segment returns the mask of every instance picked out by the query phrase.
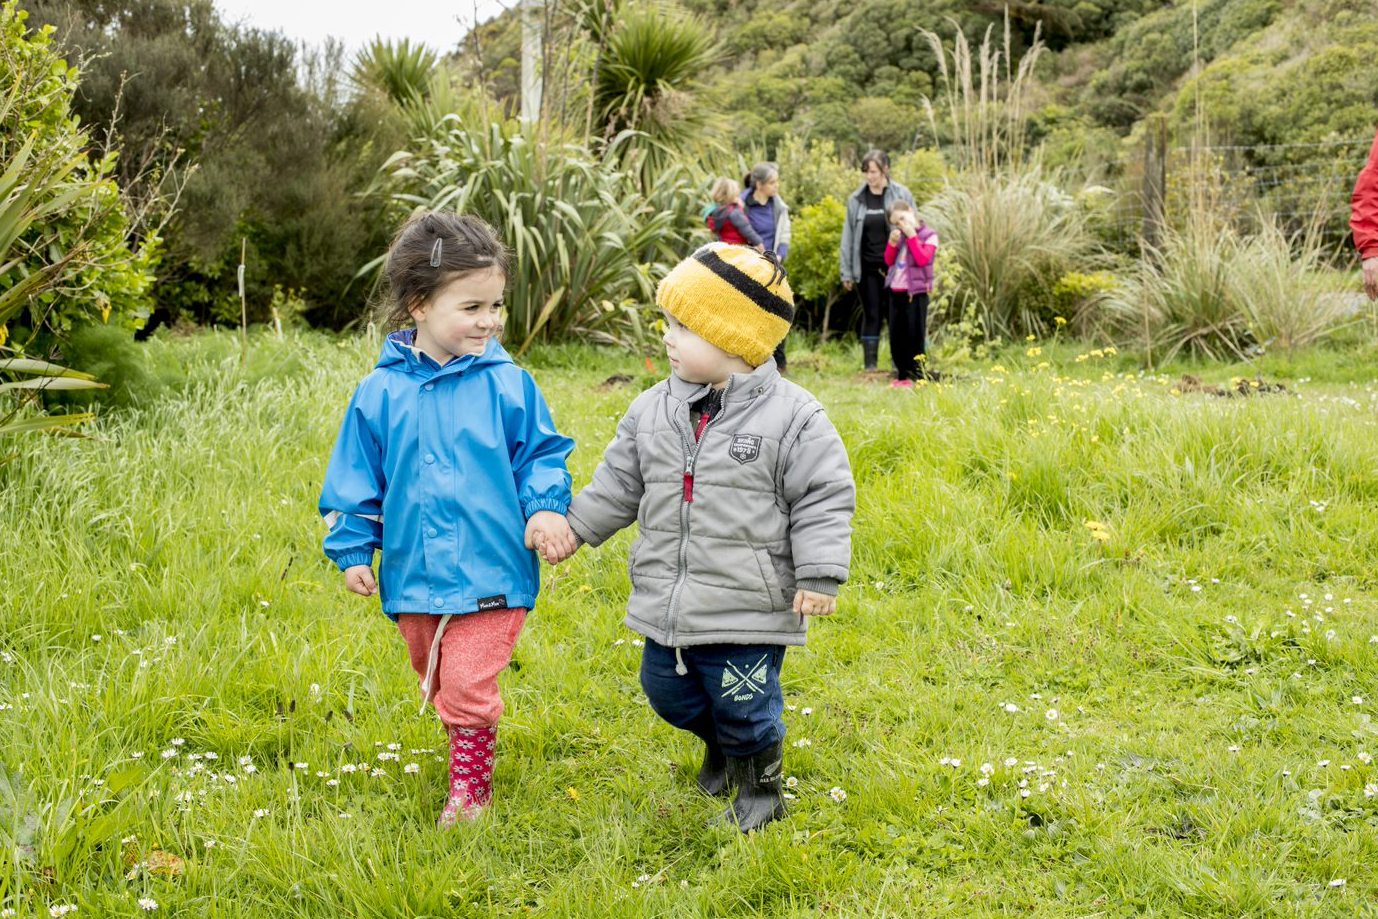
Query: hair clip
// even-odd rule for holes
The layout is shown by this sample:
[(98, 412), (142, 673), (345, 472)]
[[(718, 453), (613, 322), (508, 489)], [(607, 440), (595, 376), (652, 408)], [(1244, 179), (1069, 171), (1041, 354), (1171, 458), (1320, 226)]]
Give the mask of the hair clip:
[(430, 260), (431, 267), (435, 268), (439, 268), (441, 264), (443, 241), (443, 237), (438, 237), (435, 242), (431, 251)]

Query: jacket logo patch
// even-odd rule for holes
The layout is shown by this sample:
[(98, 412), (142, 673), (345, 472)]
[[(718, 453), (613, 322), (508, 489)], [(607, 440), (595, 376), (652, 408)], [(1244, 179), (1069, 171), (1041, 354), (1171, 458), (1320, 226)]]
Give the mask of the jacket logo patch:
[(505, 594), (477, 599), (477, 611), (483, 611), (507, 608)]
[(734, 437), (729, 448), (729, 455), (740, 464), (745, 464), (756, 459), (759, 455), (762, 438), (756, 435), (740, 434)]

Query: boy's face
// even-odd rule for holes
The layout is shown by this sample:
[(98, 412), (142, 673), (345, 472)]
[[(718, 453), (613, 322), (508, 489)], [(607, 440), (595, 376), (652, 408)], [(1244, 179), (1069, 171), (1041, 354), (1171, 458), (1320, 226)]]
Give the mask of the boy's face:
[(500, 327), (506, 277), (493, 268), (468, 273), (455, 278), (438, 290), (432, 298), (410, 311), (417, 328), (416, 347), (443, 365), (452, 359), (467, 354), (481, 354)]
[(665, 326), (663, 339), (672, 370), (678, 376), (688, 383), (715, 385), (724, 383), (733, 372), (749, 372), (752, 368), (739, 356), (731, 355), (702, 338), (679, 322), (676, 318), (662, 310)]

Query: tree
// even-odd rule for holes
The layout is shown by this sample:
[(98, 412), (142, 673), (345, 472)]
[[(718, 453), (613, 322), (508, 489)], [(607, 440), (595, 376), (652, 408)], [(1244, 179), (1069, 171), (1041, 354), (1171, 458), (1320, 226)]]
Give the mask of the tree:
[(62, 45), (88, 61), (75, 106), (86, 124), (113, 125), (122, 177), (137, 195), (136, 176), (146, 172), (156, 181), (170, 177), (184, 183), (180, 208), (166, 230), (167, 250), (161, 266), (162, 303), (199, 321), (239, 320), (235, 276), (242, 238), (249, 243), (248, 288), (251, 318), (265, 319), (275, 286), (298, 291), (317, 320), (336, 325), (359, 314), (365, 294), (346, 295), (357, 267), (387, 243), (386, 201), (361, 197), (391, 143), (375, 144), (384, 121), (373, 100), (323, 100), (302, 83), (299, 49), (281, 34), (224, 24), (208, 0), (33, 0), (35, 18), (55, 24)]
[(842, 293), (839, 256), (842, 230), (845, 217), (845, 208), (837, 198), (827, 194), (819, 203), (803, 207), (794, 223), (794, 235), (789, 258), (790, 282), (795, 293), (803, 299), (824, 304), (820, 325), (822, 340), (827, 341), (830, 331), (831, 309)]

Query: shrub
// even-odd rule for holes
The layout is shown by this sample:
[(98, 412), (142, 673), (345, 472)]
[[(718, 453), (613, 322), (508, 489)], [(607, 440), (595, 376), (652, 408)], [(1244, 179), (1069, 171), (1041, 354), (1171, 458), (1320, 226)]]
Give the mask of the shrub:
[(954, 292), (963, 313), (968, 304), (975, 304), (987, 337), (1045, 333), (1049, 320), (1047, 292), (1064, 273), (1093, 259), (1094, 244), (1086, 230), (1085, 217), (1072, 198), (1044, 179), (1038, 168), (1029, 168), (998, 176), (981, 172), (964, 175), (943, 190), (925, 209), (961, 273)]
[(484, 108), (472, 102), (446, 120), (443, 133), (421, 142), (415, 151), (394, 154), (386, 168), (395, 201), (407, 208), (449, 209), (481, 216), (495, 227), (516, 255), (507, 295), (506, 335), (517, 354), (537, 338), (548, 341), (568, 337), (627, 344), (644, 342), (648, 324), (641, 305), (651, 302), (657, 277), (682, 255), (677, 244), (697, 222), (698, 189), (680, 169), (671, 166), (643, 194), (639, 175), (623, 166), (623, 144), (631, 140), (625, 132), (596, 157), (580, 144), (552, 139), (537, 145), (533, 126), (512, 120), (489, 123)]
[(798, 298), (822, 305), (822, 313), (817, 321), (823, 341), (828, 339), (832, 308), (841, 294), (839, 253), (842, 228), (845, 217), (845, 206), (836, 198), (829, 194), (820, 203), (808, 205), (800, 209), (793, 225), (794, 230), (788, 265), (790, 285)]
[(830, 196), (842, 202), (863, 181), (858, 172), (842, 161), (835, 143), (831, 140), (815, 138), (807, 143), (797, 135), (791, 135), (783, 140), (777, 149), (776, 158), (781, 170), (782, 194), (795, 210), (820, 203)]
[(1259, 232), (1243, 237), (1233, 227), (1198, 218), (1182, 230), (1169, 230), (1161, 249), (1149, 253), (1136, 274), (1104, 299), (1107, 313), (1123, 341), (1142, 349), (1150, 364), (1167, 360), (1182, 351), (1209, 358), (1241, 357), (1256, 347), (1279, 347), (1290, 351), (1322, 338), (1344, 325), (1350, 315), (1345, 300), (1314, 287), (1309, 276), (1328, 268), (1327, 249), (1316, 229), (1290, 234), (1273, 219), (1261, 219)]
[(1070, 271), (1057, 280), (1051, 291), (1051, 305), (1055, 318), (1060, 318), (1070, 325), (1076, 334), (1085, 335), (1094, 331), (1102, 302), (1120, 283), (1111, 272), (1101, 271), (1086, 273), (1078, 271)]
[[(87, 160), (88, 139), (71, 107), (78, 84), (76, 70), (68, 67), (52, 47), (51, 29), (28, 30), (24, 13), (11, 1), (0, 7), (0, 84), (11, 87), (0, 99), (0, 280), (0, 329), (13, 322), (27, 330), (31, 347), (48, 347), (52, 336), (84, 323), (114, 320), (134, 326), (148, 315), (147, 294), (159, 244), (155, 233), (138, 245), (114, 176), (114, 154)], [(8, 336), (13, 347), (19, 337), (0, 332), (0, 344)]]
[(935, 196), (943, 187), (947, 172), (945, 163), (941, 153), (935, 149), (919, 149), (893, 157), (891, 175), (908, 188), (914, 196), (916, 203), (921, 207)]

